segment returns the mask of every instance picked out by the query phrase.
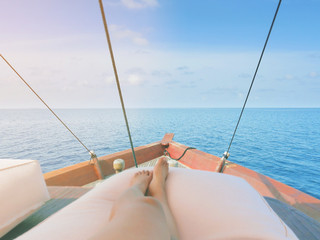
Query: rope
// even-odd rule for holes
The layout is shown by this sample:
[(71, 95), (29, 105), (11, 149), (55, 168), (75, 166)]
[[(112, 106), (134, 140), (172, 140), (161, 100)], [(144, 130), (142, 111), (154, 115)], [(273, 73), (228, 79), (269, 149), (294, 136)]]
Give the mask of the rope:
[(273, 20), (271, 25), (262, 51), (256, 68), (252, 81), (250, 86), (244, 103), (238, 120), (230, 142), (229, 145), (227, 152), (227, 154), (228, 154), (235, 136), (236, 132), (238, 127), (244, 110), (249, 96), (254, 82), (264, 53), (266, 47), (275, 21), (277, 14), (281, 4), (282, 0), (279, 0), (279, 2), (276, 11), (274, 15)]
[(132, 153), (133, 155), (134, 161), (136, 168), (138, 167), (135, 153), (131, 136), (129, 125), (127, 118), (125, 107), (122, 95), (120, 84), (119, 80), (116, 66), (113, 53), (111, 42), (107, 25), (104, 9), (103, 5), (102, 0), (99, 0), (100, 7), (103, 21), (106, 35), (107, 40), (109, 49), (110, 55), (112, 62), (114, 73), (116, 80), (118, 91), (121, 103), (123, 113), (125, 121), (129, 139), (131, 146)]
[(84, 144), (71, 130), (58, 116), (46, 103), (34, 90), (22, 77), (8, 61), (0, 54), (0, 55), (2, 58), (7, 64), (18, 76), (28, 87), (40, 100), (51, 112), (63, 125), (76, 139), (89, 153), (91, 156), (91, 152)]
[(164, 155), (168, 156), (172, 159), (178, 161), (183, 157), (188, 150), (193, 149), (197, 149), (193, 147), (187, 147), (183, 153), (180, 157), (176, 159), (171, 157), (170, 153), (166, 150), (164, 151)]
[(94, 151), (90, 150), (86, 146), (72, 131), (58, 116), (46, 103), (35, 91), (23, 78), (8, 61), (4, 58), (2, 54), (0, 54), (1, 57), (7, 64), (17, 75), (27, 86), (38, 98), (50, 111), (61, 123), (74, 137), (86, 150), (90, 155), (91, 156), (89, 164), (90, 162), (91, 164), (91, 160), (95, 159), (97, 163), (99, 173), (102, 179), (104, 178), (102, 170), (98, 159)]

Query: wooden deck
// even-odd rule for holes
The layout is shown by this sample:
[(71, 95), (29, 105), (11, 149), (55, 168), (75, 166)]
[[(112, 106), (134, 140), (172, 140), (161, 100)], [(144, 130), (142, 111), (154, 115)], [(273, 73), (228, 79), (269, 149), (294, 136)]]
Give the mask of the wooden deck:
[(270, 197), (265, 197), (265, 199), (282, 220), (290, 227), (299, 239), (304, 240), (320, 240), (320, 223), (314, 219), (308, 216), (302, 212), (293, 207), (278, 200)]
[(35, 226), (53, 214), (71, 203), (92, 189), (87, 187), (53, 187), (49, 186), (48, 189), (51, 199), (45, 203), (42, 207), (30, 216), (1, 238), (1, 240), (11, 240), (18, 237), (22, 234)]
[[(166, 156), (163, 155), (159, 157), (146, 162), (138, 165), (138, 167), (154, 167), (159, 158), (164, 157)], [(181, 168), (188, 168), (188, 167), (180, 162), (176, 161), (175, 164), (176, 162), (176, 167)], [(168, 159), (169, 161), (169, 158)]]

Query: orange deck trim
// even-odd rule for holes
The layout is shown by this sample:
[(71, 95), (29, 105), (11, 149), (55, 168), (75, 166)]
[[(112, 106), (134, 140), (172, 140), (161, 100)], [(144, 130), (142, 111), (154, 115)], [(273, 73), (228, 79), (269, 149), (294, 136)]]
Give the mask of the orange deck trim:
[(94, 181), (98, 180), (98, 178), (94, 164), (90, 164), (89, 161), (85, 161), (77, 164), (56, 170), (49, 172), (44, 174), (44, 178), (48, 186), (81, 186)]
[(173, 136), (174, 138), (174, 133), (166, 133), (162, 140), (161, 141), (161, 145), (168, 147), (166, 146), (168, 146), (171, 141), (172, 143)]
[[(124, 160), (125, 162), (125, 169), (130, 168), (135, 166), (133, 156), (130, 148), (129, 150), (126, 150), (101, 157), (99, 157), (101, 167), (105, 176), (109, 175), (114, 173), (113, 166), (113, 162), (114, 160), (119, 158)], [(137, 164), (140, 164), (163, 155), (165, 148), (166, 147), (162, 146), (160, 142), (157, 142), (134, 148), (137, 161)]]

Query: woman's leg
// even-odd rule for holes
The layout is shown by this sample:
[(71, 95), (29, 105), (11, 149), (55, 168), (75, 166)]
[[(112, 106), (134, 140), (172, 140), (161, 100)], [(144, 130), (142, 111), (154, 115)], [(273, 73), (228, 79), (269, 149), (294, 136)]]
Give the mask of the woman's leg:
[(111, 210), (111, 214), (110, 215), (109, 220), (112, 220), (115, 214), (118, 213), (121, 208), (126, 207), (131, 205), (133, 200), (141, 200), (140, 198), (146, 197), (145, 196), (145, 194), (149, 186), (150, 182), (152, 178), (152, 172), (144, 170), (143, 170), (136, 173), (135, 174), (131, 180), (130, 184), (130, 188), (128, 189), (123, 193), (121, 195), (115, 202)]
[(131, 239), (148, 240), (152, 239), (157, 240), (170, 240), (170, 234), (164, 211), (161, 206), (161, 203), (156, 199), (152, 197), (145, 197), (144, 195), (152, 178), (152, 172), (142, 170), (144, 171), (137, 172), (132, 179), (130, 188), (125, 191), (115, 203), (111, 211), (109, 222), (93, 239), (101, 239), (120, 240), (124, 239), (129, 240)]
[(168, 173), (169, 169), (168, 164), (165, 158), (160, 158), (154, 168), (152, 181), (151, 182), (149, 186), (148, 194), (159, 200), (164, 211), (169, 229), (170, 229), (171, 239), (177, 240), (179, 239), (179, 235), (175, 220), (169, 207), (168, 202), (167, 195), (165, 189), (165, 182), (168, 175)]

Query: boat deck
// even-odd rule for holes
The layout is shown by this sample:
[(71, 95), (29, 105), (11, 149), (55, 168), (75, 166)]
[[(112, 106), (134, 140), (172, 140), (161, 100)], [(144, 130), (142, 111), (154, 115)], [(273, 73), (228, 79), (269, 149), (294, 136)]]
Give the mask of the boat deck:
[(88, 187), (59, 187), (61, 186), (56, 187), (48, 186), (48, 189), (51, 199), (44, 204), (41, 208), (34, 213), (1, 238), (1, 240), (10, 240), (16, 238), (22, 234), (35, 226), (53, 214), (71, 203), (92, 189)]
[[(138, 165), (140, 167), (151, 167), (155, 166), (156, 163), (159, 158), (163, 157), (165, 156), (160, 156), (162, 157), (156, 158), (154, 159)], [(174, 162), (177, 164), (176, 167), (181, 168), (190, 168), (180, 162), (178, 161)]]
[[(14, 239), (38, 224), (48, 217), (71, 203), (92, 189), (95, 185), (104, 180), (99, 180), (81, 187), (50, 186), (48, 186), (48, 189), (51, 199), (48, 201), (38, 210), (18, 225), (3, 237), (0, 239), (5, 240)], [(273, 209), (281, 218), (295, 233), (299, 239), (310, 240), (320, 240), (320, 223), (298, 210), (276, 199), (265, 197), (266, 200)], [(139, 167), (150, 167), (154, 166), (158, 158), (156, 158), (139, 165)], [(178, 162), (178, 166), (176, 167), (186, 168), (186, 166)]]
[(314, 219), (308, 216), (302, 212), (291, 206), (287, 204), (282, 202), (279, 200), (268, 197), (264, 197), (265, 199), (271, 207), (277, 214), (293, 231), (299, 239), (304, 240), (320, 240), (320, 223)]
[[(98, 180), (86, 185), (81, 187), (65, 186), (48, 186), (48, 189), (51, 199), (45, 203), (42, 207), (18, 225), (12, 230), (3, 237), (2, 236), (1, 240), (6, 239), (14, 239), (35, 226), (53, 214), (71, 203), (89, 191), (97, 184), (105, 180)], [(147, 162), (137, 165), (140, 167), (153, 167), (156, 163), (159, 158), (155, 158)], [(182, 163), (178, 163), (177, 167), (186, 168)], [(113, 175), (108, 175), (106, 179), (112, 176)]]

